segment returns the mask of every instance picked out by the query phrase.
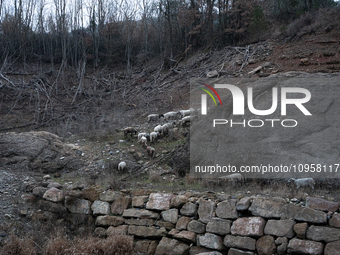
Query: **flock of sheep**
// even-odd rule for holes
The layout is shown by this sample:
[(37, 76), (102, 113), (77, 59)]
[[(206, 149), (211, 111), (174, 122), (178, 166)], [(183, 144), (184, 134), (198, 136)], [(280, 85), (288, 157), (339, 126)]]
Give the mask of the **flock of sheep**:
[[(155, 150), (153, 147), (146, 145), (149, 140), (152, 144), (156, 141), (158, 137), (162, 137), (168, 134), (170, 130), (174, 128), (177, 122), (167, 122), (171, 120), (176, 120), (180, 119), (179, 125), (184, 126), (192, 120), (192, 113), (196, 110), (191, 109), (187, 110), (174, 111), (168, 112), (164, 114), (151, 114), (147, 116), (147, 123), (159, 121), (163, 118), (166, 123), (162, 125), (158, 125), (154, 128), (153, 132), (148, 133), (146, 132), (142, 132), (138, 133), (137, 130), (133, 127), (128, 127), (123, 130), (124, 134), (124, 137), (127, 137), (129, 133), (132, 137), (137, 134), (138, 141), (145, 147), (148, 154), (153, 159), (155, 155)], [(294, 182), (296, 188), (305, 187), (310, 187), (314, 189), (315, 182), (313, 178), (306, 178), (298, 179), (290, 178), (287, 183)], [(245, 181), (245, 178), (239, 173), (235, 173), (223, 178), (232, 181), (239, 181), (242, 185)], [(126, 162), (123, 161), (118, 164), (118, 171), (123, 171), (127, 166)]]
[[(138, 142), (140, 142), (144, 148), (145, 147), (148, 154), (153, 159), (155, 155), (155, 149), (147, 144), (147, 142), (154, 143), (159, 137), (163, 137), (169, 134), (170, 131), (176, 126), (176, 122), (174, 120), (180, 119), (179, 124), (182, 126), (184, 126), (192, 120), (191, 115), (193, 108), (188, 110), (181, 110), (176, 112), (174, 111), (168, 112), (164, 114), (151, 114), (147, 116), (147, 123), (163, 120), (164, 124), (158, 125), (154, 128), (153, 132), (148, 133), (146, 132), (142, 132), (138, 133), (134, 127), (127, 127), (123, 129), (124, 136), (126, 139), (130, 133), (131, 138), (133, 135), (137, 135)], [(118, 164), (118, 171), (123, 171), (127, 166), (126, 162), (123, 161)]]

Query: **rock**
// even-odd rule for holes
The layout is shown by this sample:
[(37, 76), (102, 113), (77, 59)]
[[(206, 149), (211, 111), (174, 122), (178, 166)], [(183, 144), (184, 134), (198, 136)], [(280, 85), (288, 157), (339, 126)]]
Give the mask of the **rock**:
[(167, 235), (167, 232), (165, 228), (156, 228), (152, 227), (138, 226), (130, 225), (129, 228), (129, 235), (133, 235), (146, 238), (159, 238)]
[(60, 183), (56, 182), (50, 182), (47, 187), (48, 188), (53, 188), (51, 187), (55, 188), (60, 189), (62, 188), (62, 185)]
[(143, 208), (145, 203), (146, 203), (149, 197), (147, 196), (136, 196), (132, 198), (132, 207)]
[(259, 217), (246, 217), (244, 218), (239, 218), (235, 221), (234, 221), (232, 226), (231, 229), (231, 234), (233, 235), (250, 236), (255, 237), (259, 237), (263, 235), (264, 225), (265, 227), (266, 222), (263, 218)]
[(197, 213), (197, 205), (194, 204), (190, 202), (188, 202), (183, 205), (183, 206), (180, 210), (181, 215), (188, 216), (195, 216)]
[(252, 252), (248, 252), (232, 248), (230, 250), (229, 248), (228, 255), (254, 255), (254, 253)]
[(276, 253), (276, 247), (273, 236), (266, 235), (259, 238), (256, 243), (256, 249), (258, 254), (261, 255), (271, 255)]
[(161, 215), (163, 219), (164, 220), (173, 224), (176, 224), (178, 219), (178, 209), (171, 209), (161, 212)]
[(327, 223), (327, 214), (321, 211), (316, 210), (309, 208), (300, 208), (293, 218), (298, 221), (303, 221), (311, 223)]
[(253, 198), (253, 200), (250, 207), (249, 206), (249, 211), (255, 216), (259, 216), (265, 218), (281, 218), (282, 214), (285, 210), (286, 202), (283, 198), (275, 197), (273, 198)]
[(216, 213), (216, 214), (219, 218), (228, 219), (236, 219), (238, 218), (238, 214), (236, 210), (236, 200), (234, 199), (229, 199), (229, 200), (221, 202), (217, 204)]
[(287, 251), (289, 253), (305, 254), (312, 255), (319, 255), (323, 254), (323, 250), (324, 246), (323, 243), (313, 241), (305, 240), (301, 240), (296, 238), (292, 238), (288, 244)]
[(201, 253), (210, 252), (214, 252), (209, 249), (203, 247), (197, 246), (191, 246), (189, 252), (190, 255), (197, 255)]
[(206, 231), (212, 233), (220, 235), (225, 235), (230, 233), (231, 223), (231, 221), (218, 218), (212, 218), (209, 222), (206, 227)]
[(120, 225), (124, 224), (124, 218), (116, 216), (104, 215), (106, 216), (98, 216), (96, 219), (95, 225), (98, 226), (112, 226), (116, 227)]
[(135, 248), (134, 246), (135, 251), (139, 254), (143, 254), (150, 255), (155, 253), (158, 243), (157, 241), (145, 240), (140, 240), (135, 243)]
[(241, 199), (236, 203), (236, 210), (240, 211), (244, 211), (248, 210), (248, 209), (250, 206), (251, 202), (251, 198), (249, 197), (245, 197)]
[(183, 230), (184, 231), (180, 231), (176, 229), (172, 229), (168, 234), (168, 235), (173, 237), (182, 241), (194, 243), (196, 243), (196, 234), (192, 232)]
[(224, 245), (228, 248), (238, 248), (243, 249), (250, 250), (254, 251), (256, 246), (256, 240), (252, 238), (248, 237), (236, 236), (230, 235), (226, 235), (224, 239)]
[(213, 216), (213, 214), (215, 210), (215, 202), (207, 200), (205, 200), (201, 199), (199, 203), (198, 213), (200, 221), (201, 221), (204, 223), (208, 223)]
[(95, 228), (94, 232), (95, 236), (102, 237), (106, 237), (107, 235), (106, 229), (101, 227), (96, 227), (98, 228)]
[(336, 212), (339, 208), (339, 204), (338, 202), (334, 202), (319, 198), (311, 197), (307, 197), (306, 200), (306, 207), (309, 207), (313, 209), (324, 211)]
[(22, 194), (21, 197), (22, 201), (26, 203), (32, 203), (36, 201), (36, 197), (32, 194)]
[(177, 240), (168, 238), (167, 237), (163, 237), (156, 248), (155, 255), (166, 255), (170, 254), (175, 255), (180, 255), (188, 253), (190, 247), (189, 246), (189, 245), (183, 243)]
[(329, 220), (329, 225), (332, 227), (340, 228), (340, 214), (333, 214), (331, 218)]
[(81, 200), (82, 196), (82, 191), (76, 190), (68, 190), (70, 191), (66, 191), (66, 196), (77, 198), (80, 198)]
[(130, 226), (126, 225), (121, 225), (116, 227), (110, 226), (106, 231), (107, 236), (125, 235), (129, 234), (128, 233), (128, 227)]
[(153, 224), (160, 227), (164, 227), (166, 230), (170, 230), (176, 227), (175, 226), (175, 225), (169, 222), (163, 221), (157, 221)]
[(171, 208), (178, 208), (178, 209), (182, 207), (187, 201), (187, 197), (183, 195), (177, 195), (173, 197), (172, 196), (171, 203)]
[(286, 237), (279, 237), (275, 240), (275, 244), (278, 245), (285, 243), (288, 243), (288, 238)]
[(73, 213), (88, 214), (92, 214), (91, 207), (91, 202), (87, 200), (83, 199), (79, 199), (71, 197), (66, 196), (65, 199), (65, 205), (68, 210)]
[(116, 200), (117, 199), (122, 196), (119, 192), (112, 191), (108, 190), (110, 191), (105, 191), (99, 194), (99, 199), (102, 201), (108, 202), (112, 202)]
[(92, 203), (91, 208), (93, 212), (94, 215), (106, 215), (110, 214), (110, 206), (108, 202), (105, 202), (97, 200)]
[(288, 241), (287, 243), (283, 243), (277, 246), (277, 254), (279, 255), (283, 255), (287, 254)]
[(45, 131), (32, 131), (30, 132), (26, 132), (18, 133), (14, 132), (2, 133), (0, 135), (0, 144), (4, 145), (0, 147), (0, 156), (2, 164), (15, 164), (21, 168), (28, 168), (35, 171), (42, 171), (45, 173), (54, 173), (61, 169), (68, 170), (78, 170), (83, 164), (83, 163), (75, 151), (69, 146), (63, 143), (61, 137)]
[(267, 235), (279, 236), (283, 237), (292, 238), (294, 235), (293, 227), (296, 223), (295, 221), (291, 220), (268, 220), (264, 230), (264, 234)]
[(99, 200), (99, 196), (102, 191), (100, 187), (96, 186), (90, 186), (92, 187), (84, 188), (82, 191), (83, 198), (92, 202)]
[(146, 209), (157, 210), (166, 210), (170, 209), (170, 205), (171, 199), (173, 196), (173, 194), (165, 193), (151, 193), (149, 197), (149, 200), (146, 205)]
[(221, 237), (214, 234), (209, 233), (205, 233), (205, 235), (203, 236), (198, 236), (197, 239), (197, 245), (205, 247), (211, 249), (217, 250), (221, 250), (225, 249), (223, 245), (223, 242)]
[(66, 209), (63, 205), (48, 201), (44, 200), (40, 200), (39, 202), (38, 200), (38, 206), (41, 210), (46, 211), (53, 212), (51, 213), (56, 213), (56, 214), (61, 216), (65, 214), (66, 213)]
[(310, 226), (307, 231), (306, 238), (307, 236), (307, 239), (315, 241), (322, 241), (328, 243), (334, 241), (340, 240), (340, 229), (336, 228), (327, 227), (321, 226)]
[(340, 248), (339, 250), (340, 244), (340, 240), (332, 242), (331, 242), (327, 244), (326, 245), (324, 251), (324, 255), (340, 255)]
[(135, 209), (125, 209), (123, 213), (123, 217), (139, 218), (144, 219), (155, 219), (159, 217), (159, 213), (158, 213), (151, 211), (143, 209), (139, 210)]
[(218, 71), (216, 70), (212, 70), (214, 71), (209, 71), (207, 74), (207, 78), (213, 78), (218, 76)]
[(206, 225), (196, 220), (193, 220), (189, 222), (187, 226), (187, 229), (192, 232), (199, 234), (201, 234), (205, 233), (206, 227)]
[(305, 239), (306, 237), (306, 233), (308, 225), (307, 223), (299, 223), (294, 225), (294, 232), (296, 233), (297, 237), (301, 239)]
[(130, 218), (132, 219), (125, 219), (125, 224), (129, 225), (146, 226), (152, 226), (154, 224), (154, 220), (152, 219), (136, 219)]
[(43, 196), (43, 198), (49, 201), (56, 202), (60, 202), (64, 200), (65, 196), (63, 191), (52, 187), (47, 190)]
[(111, 206), (111, 213), (116, 214), (123, 214), (124, 210), (130, 207), (132, 202), (132, 198), (127, 196), (123, 197), (123, 196), (116, 199)]
[(32, 193), (36, 196), (40, 198), (44, 198), (43, 197), (45, 193), (48, 189), (49, 188), (41, 187), (37, 187), (33, 189)]
[(188, 217), (183, 216), (179, 218), (176, 224), (176, 229), (181, 230), (186, 230), (187, 228), (188, 223), (192, 220)]

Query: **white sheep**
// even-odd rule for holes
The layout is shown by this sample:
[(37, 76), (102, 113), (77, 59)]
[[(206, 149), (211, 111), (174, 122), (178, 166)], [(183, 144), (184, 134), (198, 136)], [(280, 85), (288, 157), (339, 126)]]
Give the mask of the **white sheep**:
[(159, 125), (154, 128), (154, 132), (156, 132), (161, 133), (162, 131), (162, 125)]
[(147, 116), (147, 122), (149, 123), (151, 121), (156, 121), (160, 119), (161, 117), (165, 117), (164, 116), (163, 114), (151, 114)]
[(192, 110), (190, 109), (188, 110), (180, 110), (179, 113), (180, 114), (182, 118), (186, 116), (189, 116), (190, 115)]
[(150, 135), (150, 142), (152, 142), (156, 141), (157, 138), (159, 134), (158, 132), (151, 132)]
[(189, 124), (192, 119), (192, 117), (190, 116), (186, 116), (182, 118), (180, 122), (183, 127), (186, 123), (188, 123), (189, 121)]
[(124, 170), (125, 169), (127, 165), (126, 162), (123, 161), (119, 163), (118, 166), (118, 171), (120, 171), (120, 172)]
[(147, 138), (144, 136), (142, 136), (140, 140), (141, 144), (147, 146)]
[(164, 135), (168, 133), (169, 129), (170, 129), (174, 126), (173, 125), (172, 123), (167, 123), (161, 126), (161, 134)]
[(177, 118), (177, 117), (179, 114), (179, 112), (168, 112), (164, 114), (163, 114), (165, 122), (166, 121), (171, 118), (172, 119)]
[(235, 174), (226, 175), (228, 176), (219, 177), (219, 179), (232, 181), (236, 181), (241, 182), (242, 185), (245, 181), (245, 179), (243, 175), (239, 173), (233, 173)]
[(300, 179), (290, 178), (288, 181), (289, 184), (291, 181), (295, 181), (294, 182), (296, 186), (296, 188), (304, 187), (308, 187), (308, 186), (312, 188), (313, 189), (314, 189), (315, 181), (313, 178), (302, 178)]
[(143, 136), (145, 137), (149, 134), (145, 132), (142, 133), (138, 133), (138, 141), (140, 141)]

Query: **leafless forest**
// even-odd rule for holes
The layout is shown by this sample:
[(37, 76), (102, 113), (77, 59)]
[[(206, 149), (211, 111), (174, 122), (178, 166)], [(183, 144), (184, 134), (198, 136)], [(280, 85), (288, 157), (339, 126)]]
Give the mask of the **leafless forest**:
[[(338, 4), (331, 0), (249, 0), (146, 0), (140, 1), (114, 0), (0, 0), (0, 99), (1, 131), (16, 130), (27, 127), (36, 129), (45, 126), (52, 126), (56, 123), (63, 123), (63, 130), (51, 130), (60, 134), (64, 134), (71, 129), (79, 130), (79, 126), (69, 127), (76, 120), (93, 129), (101, 128), (103, 123), (115, 121), (108, 115), (119, 116), (118, 112), (113, 113), (111, 109), (125, 106), (124, 110), (133, 110), (137, 105), (152, 109), (163, 108), (171, 109), (178, 95), (174, 92), (166, 105), (159, 103), (164, 92), (169, 93), (167, 83), (173, 84), (174, 80), (168, 77), (181, 72), (176, 69), (179, 63), (184, 63), (198, 52), (209, 52), (229, 46), (240, 46), (260, 41), (270, 37), (276, 31), (285, 32), (289, 23), (304, 14), (325, 7), (333, 7)], [(184, 88), (188, 83), (188, 75), (185, 83), (181, 82)], [(187, 73), (197, 65), (188, 67)], [(200, 76), (201, 72), (193, 74)], [(180, 102), (188, 100), (181, 98)]]

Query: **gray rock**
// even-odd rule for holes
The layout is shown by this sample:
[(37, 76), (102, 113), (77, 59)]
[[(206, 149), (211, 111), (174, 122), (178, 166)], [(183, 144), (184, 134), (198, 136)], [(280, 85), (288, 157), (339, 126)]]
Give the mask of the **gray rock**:
[(49, 201), (56, 202), (60, 202), (64, 200), (65, 196), (63, 191), (53, 187), (47, 190), (43, 196), (43, 198)]
[(273, 198), (253, 198), (253, 200), (250, 207), (249, 206), (249, 211), (255, 216), (259, 216), (265, 218), (281, 218), (282, 214), (285, 210), (286, 202), (283, 198), (275, 197)]
[(124, 224), (124, 218), (116, 216), (104, 215), (106, 216), (98, 216), (96, 219), (95, 225), (98, 226), (112, 226), (116, 227), (120, 225)]
[(223, 250), (226, 248), (223, 246), (223, 242), (221, 237), (214, 234), (208, 233), (207, 233), (203, 236), (198, 236), (197, 239), (197, 243), (200, 247), (201, 246), (211, 249), (218, 250)]
[(111, 213), (116, 214), (123, 214), (124, 210), (130, 207), (131, 206), (132, 198), (127, 196), (121, 196), (114, 201), (111, 206)]
[(200, 221), (205, 222), (203, 223), (208, 223), (213, 216), (213, 214), (215, 210), (215, 202), (207, 200), (200, 199), (199, 204), (198, 213)]
[(94, 215), (106, 215), (110, 214), (110, 206), (108, 202), (104, 202), (99, 200), (97, 200), (92, 203), (91, 208), (93, 212)]
[(230, 233), (231, 223), (231, 221), (218, 218), (212, 218), (209, 222), (206, 227), (206, 231), (212, 233), (220, 235), (225, 235)]
[(324, 211), (336, 212), (339, 208), (339, 204), (338, 202), (334, 202), (319, 198), (311, 197), (307, 197), (306, 200), (306, 207), (309, 207), (313, 209)]
[(305, 239), (306, 235), (306, 233), (308, 225), (307, 223), (297, 223), (299, 224), (295, 224), (293, 228), (294, 228), (294, 232), (296, 233), (297, 237), (301, 239)]
[(60, 216), (64, 215), (66, 212), (66, 208), (62, 205), (61, 204), (48, 201), (44, 200), (40, 200), (38, 203), (38, 206), (41, 210), (46, 211), (47, 211), (58, 214)]
[(261, 255), (271, 255), (276, 253), (276, 247), (273, 236), (266, 235), (261, 237), (256, 241), (256, 249), (258, 254)]
[(238, 248), (243, 249), (250, 250), (254, 251), (256, 246), (256, 240), (252, 238), (248, 237), (236, 236), (230, 235), (226, 235), (224, 239), (224, 245), (228, 248)]
[(180, 210), (181, 215), (188, 216), (195, 216), (197, 212), (197, 205), (194, 204), (190, 202), (188, 202), (183, 205), (183, 206)]
[(178, 208), (178, 209), (182, 207), (187, 201), (188, 200), (186, 196), (184, 195), (177, 195), (173, 197), (172, 196), (171, 203), (171, 208)]
[(128, 227), (130, 226), (126, 225), (119, 225), (121, 226), (113, 227), (115, 226), (110, 226), (106, 231), (107, 236), (125, 235), (128, 235)]
[(292, 238), (288, 244), (287, 251), (289, 253), (305, 254), (312, 255), (319, 255), (323, 254), (324, 243), (307, 240), (301, 240), (296, 238)]
[(146, 205), (146, 209), (157, 210), (166, 210), (170, 209), (171, 202), (171, 198), (175, 195), (172, 194), (164, 193), (151, 193), (149, 197), (149, 200)]
[(164, 221), (160, 220), (161, 221), (157, 221), (153, 224), (156, 226), (163, 227), (167, 230), (171, 230), (171, 229), (175, 228), (175, 225), (169, 222)]
[(246, 217), (244, 218), (239, 218), (235, 221), (234, 221), (232, 226), (231, 229), (231, 234), (233, 235), (250, 236), (255, 237), (259, 237), (263, 235), (264, 227), (266, 223), (266, 222), (263, 218), (259, 217)]
[(95, 228), (94, 232), (95, 236), (102, 237), (106, 237), (107, 235), (106, 229), (101, 227), (96, 227), (98, 228)]
[(116, 200), (117, 199), (122, 196), (119, 192), (113, 191), (108, 190), (110, 191), (105, 191), (99, 194), (99, 199), (102, 201), (108, 202), (112, 202)]
[(136, 241), (135, 244), (134, 248), (137, 253), (140, 254), (154, 254), (156, 250), (158, 243), (157, 241), (153, 240), (139, 240), (141, 241)]
[(135, 209), (125, 209), (122, 216), (124, 217), (131, 218), (151, 219), (155, 219), (159, 217), (159, 213), (158, 213), (151, 211), (143, 209), (139, 210)]
[(166, 255), (170, 254), (175, 255), (182, 255), (188, 253), (190, 247), (189, 246), (189, 245), (183, 243), (175, 239), (171, 239), (166, 237), (163, 237), (156, 248), (155, 255)]
[(129, 219), (125, 219), (125, 224), (129, 225), (146, 226), (152, 226), (154, 224), (154, 220), (152, 219), (136, 219), (133, 218)]
[(340, 255), (340, 248), (339, 250), (340, 244), (340, 240), (332, 242), (331, 242), (327, 244), (326, 245), (324, 251), (324, 255)]
[(132, 198), (132, 207), (143, 208), (144, 206), (144, 205), (148, 199), (150, 197), (146, 196), (136, 196)]
[(32, 192), (34, 195), (40, 198), (44, 198), (43, 197), (45, 193), (48, 189), (49, 188), (43, 187), (35, 187)]
[(272, 235), (274, 236), (291, 238), (295, 235), (294, 234), (293, 228), (296, 222), (292, 220), (268, 220), (264, 230), (264, 234), (267, 235)]
[(192, 232), (183, 230), (184, 231), (180, 231), (176, 229), (172, 229), (168, 234), (170, 236), (179, 240), (187, 242), (196, 243), (196, 234)]
[(92, 214), (91, 207), (91, 202), (87, 200), (83, 199), (73, 198), (75, 197), (70, 197), (66, 196), (65, 199), (65, 205), (68, 210), (73, 213), (88, 214)]
[(188, 223), (192, 220), (188, 217), (183, 216), (179, 218), (176, 224), (176, 229), (181, 230), (186, 230), (187, 228)]
[(178, 219), (178, 209), (171, 209), (161, 212), (161, 215), (163, 219), (164, 220), (173, 224), (176, 224)]
[(236, 200), (234, 199), (230, 199), (225, 201), (224, 201), (217, 204), (216, 213), (216, 214), (219, 218), (228, 219), (236, 219), (238, 218), (238, 214), (236, 208)]
[(329, 225), (332, 227), (340, 228), (340, 214), (333, 214), (331, 218), (329, 220)]
[(251, 198), (249, 197), (245, 197), (241, 199), (236, 203), (236, 210), (240, 211), (244, 211), (249, 209), (251, 202)]
[(327, 243), (335, 241), (340, 240), (340, 229), (336, 228), (327, 227), (321, 226), (310, 226), (307, 231), (306, 238), (315, 241), (322, 241)]
[(193, 233), (201, 234), (205, 233), (206, 225), (196, 220), (193, 220), (189, 222), (187, 226), (188, 231), (195, 232)]

